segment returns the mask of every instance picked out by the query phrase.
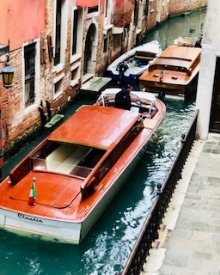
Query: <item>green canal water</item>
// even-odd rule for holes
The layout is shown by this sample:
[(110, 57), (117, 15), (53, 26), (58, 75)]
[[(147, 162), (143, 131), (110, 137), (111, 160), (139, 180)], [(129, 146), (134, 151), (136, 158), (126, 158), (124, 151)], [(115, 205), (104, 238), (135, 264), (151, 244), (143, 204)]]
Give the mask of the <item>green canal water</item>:
[[(55, 243), (42, 241), (38, 239), (21, 237), (0, 229), (0, 275), (18, 275), (22, 274), (29, 275), (37, 274), (84, 275), (101, 275), (105, 274), (110, 275), (121, 270), (129, 255), (155, 197), (157, 184), (162, 183), (171, 165), (180, 144), (181, 134), (186, 132), (190, 124), (195, 112), (195, 103), (185, 103), (180, 100), (176, 100), (166, 99), (167, 111), (165, 118), (146, 147), (142, 158), (137, 167), (118, 194), (80, 245), (74, 245)], [(164, 45), (172, 44), (173, 39), (181, 35), (183, 30), (189, 31), (192, 25), (200, 26), (204, 19), (205, 12), (201, 11), (192, 15), (174, 18), (165, 23), (151, 33), (149, 39), (157, 39), (161, 42), (165, 40)], [(48, 133), (45, 133), (28, 144), (20, 150), (19, 154), (15, 156), (5, 163), (3, 173), (7, 174), (10, 169), (16, 163)], [(66, 112), (65, 117), (67, 117), (73, 113), (77, 107), (90, 102), (79, 100)], [(179, 26), (179, 32), (177, 32), (177, 26)], [(147, 35), (144, 39), (148, 39)]]

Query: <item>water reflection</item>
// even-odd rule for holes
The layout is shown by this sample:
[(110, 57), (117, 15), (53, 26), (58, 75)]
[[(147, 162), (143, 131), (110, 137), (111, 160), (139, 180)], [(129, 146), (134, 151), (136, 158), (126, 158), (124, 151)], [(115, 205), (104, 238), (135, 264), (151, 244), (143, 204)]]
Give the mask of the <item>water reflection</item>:
[(174, 44), (174, 40), (178, 38), (180, 36), (195, 37), (199, 37), (203, 32), (203, 27), (205, 19), (206, 11), (206, 9), (203, 9), (203, 10), (195, 12), (180, 16), (170, 18), (159, 26), (160, 27), (155, 28), (151, 31), (142, 39), (141, 44), (152, 40), (158, 40), (162, 48), (163, 49), (164, 49), (170, 45)]

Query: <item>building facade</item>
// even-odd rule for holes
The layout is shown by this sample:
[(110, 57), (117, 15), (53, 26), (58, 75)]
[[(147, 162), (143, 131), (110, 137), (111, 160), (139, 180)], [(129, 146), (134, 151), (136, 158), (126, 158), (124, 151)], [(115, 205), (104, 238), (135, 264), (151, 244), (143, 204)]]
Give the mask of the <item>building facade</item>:
[(204, 29), (202, 43), (202, 48), (201, 63), (196, 102), (196, 106), (199, 111), (198, 121), (197, 126), (197, 134), (199, 139), (206, 140), (209, 133), (220, 133), (220, 36), (217, 27), (220, 23), (220, 2), (213, 0), (209, 0), (208, 5)]
[[(75, 98), (82, 84), (95, 76), (101, 76), (108, 65), (116, 58), (124, 52), (135, 46), (144, 33), (165, 20), (171, 14), (182, 12), (190, 8), (184, 3), (194, 3), (189, 7), (192, 9), (206, 6), (206, 0), (201, 1), (195, 0), (188, 1), (168, 0), (32, 0), (5, 0), (0, 2), (0, 24), (6, 28), (1, 28), (0, 37), (0, 44), (7, 44), (10, 49), (10, 63), (15, 69), (13, 87), (6, 90), (0, 86), (2, 103), (2, 126), (4, 149), (6, 150), (16, 145), (16, 141), (32, 133), (61, 109)], [(178, 5), (179, 9), (174, 10), (170, 7)]]

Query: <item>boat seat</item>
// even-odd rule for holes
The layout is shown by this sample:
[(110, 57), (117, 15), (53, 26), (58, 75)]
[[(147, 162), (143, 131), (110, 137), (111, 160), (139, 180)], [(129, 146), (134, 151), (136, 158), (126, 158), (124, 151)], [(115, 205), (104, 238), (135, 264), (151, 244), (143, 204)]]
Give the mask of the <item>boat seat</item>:
[(70, 144), (64, 144), (60, 146), (49, 155), (46, 159), (46, 166), (48, 171), (60, 172), (63, 173), (68, 174), (72, 171), (73, 167), (77, 165), (82, 159), (86, 157), (86, 155), (93, 149), (91, 148), (81, 146), (77, 147)]
[(153, 60), (153, 57), (143, 56), (137, 56), (139, 55), (135, 56), (135, 59), (139, 59), (148, 60)]

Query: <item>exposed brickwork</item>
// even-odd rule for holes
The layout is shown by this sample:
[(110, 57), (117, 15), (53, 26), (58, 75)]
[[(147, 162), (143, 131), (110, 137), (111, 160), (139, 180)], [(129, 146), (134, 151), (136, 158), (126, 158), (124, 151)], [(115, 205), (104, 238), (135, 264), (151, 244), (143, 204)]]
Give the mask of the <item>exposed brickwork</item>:
[(114, 26), (121, 27), (122, 27), (126, 26), (130, 24), (132, 20), (132, 11), (128, 11), (128, 12), (121, 14), (117, 13), (119, 14), (115, 14), (113, 18)]
[[(48, 0), (46, 8), (47, 12), (46, 25), (47, 26), (45, 32), (41, 34), (42, 41), (45, 48), (44, 53), (44, 64), (40, 64), (40, 76), (36, 75), (36, 78), (40, 78), (39, 88), (36, 92), (37, 104), (35, 104), (29, 108), (25, 108), (24, 101), (23, 66), (24, 63), (23, 58), (23, 53), (22, 49), (11, 52), (11, 64), (15, 69), (15, 73), (13, 83), (13, 88), (7, 90), (2, 88), (2, 94), (3, 132), (3, 142), (4, 150), (6, 150), (13, 144), (16, 139), (19, 139), (28, 132), (32, 131), (38, 127), (40, 123), (40, 115), (38, 109), (40, 101), (48, 100), (51, 104), (52, 114), (54, 114), (61, 108), (66, 105), (70, 98), (74, 98), (79, 90), (79, 84), (74, 87), (70, 87), (70, 79), (69, 75), (70, 67), (69, 61), (70, 57), (70, 28), (71, 24), (69, 18), (68, 25), (68, 38), (67, 45), (68, 45), (65, 57), (65, 65), (63, 70), (58, 73), (53, 72), (53, 62), (49, 60), (47, 35), (53, 35), (54, 25), (54, 0)], [(53, 89), (53, 79), (64, 72), (65, 74), (63, 85), (63, 92), (59, 97), (55, 98), (52, 97)], [(69, 10), (71, 13), (71, 6)]]

